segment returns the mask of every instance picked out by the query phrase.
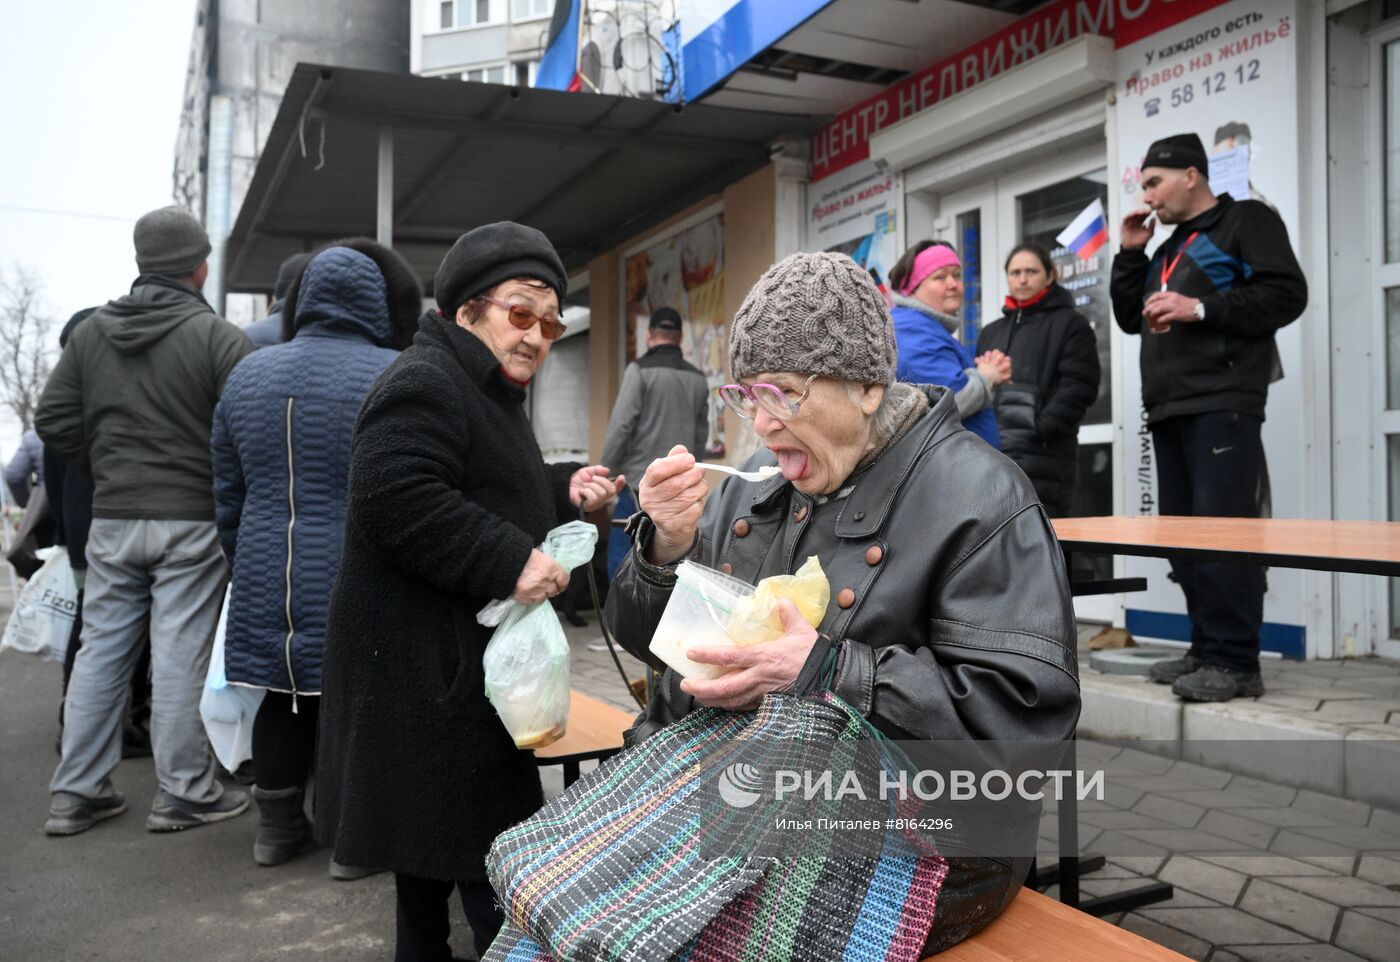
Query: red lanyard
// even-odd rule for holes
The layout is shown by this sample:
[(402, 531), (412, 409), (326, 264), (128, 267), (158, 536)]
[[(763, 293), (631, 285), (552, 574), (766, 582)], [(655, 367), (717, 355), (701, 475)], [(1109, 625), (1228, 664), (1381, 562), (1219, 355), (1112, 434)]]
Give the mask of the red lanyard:
[(1197, 237), (1200, 232), (1192, 232), (1178, 251), (1169, 264), (1164, 263), (1161, 273), (1161, 289), (1164, 293), (1168, 288), (1168, 281), (1185, 251)]

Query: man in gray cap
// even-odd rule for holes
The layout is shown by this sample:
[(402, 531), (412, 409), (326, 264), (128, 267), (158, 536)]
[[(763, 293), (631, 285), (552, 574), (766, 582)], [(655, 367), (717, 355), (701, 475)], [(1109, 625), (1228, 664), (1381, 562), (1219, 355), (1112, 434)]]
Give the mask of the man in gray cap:
[(34, 424), (45, 444), (66, 461), (89, 471), (94, 483), (81, 646), (68, 687), (61, 759), (51, 782), (52, 803), (45, 829), (49, 835), (73, 835), (125, 810), (125, 800), (109, 779), (121, 758), (121, 735), (129, 680), (150, 627), (152, 695), (151, 735), (159, 789), (145, 824), (150, 831), (175, 831), (237, 816), (249, 806), (246, 793), (222, 788), (203, 732), (199, 704), (227, 574), (214, 523), (210, 438), (213, 409), (231, 369), (253, 348), (241, 331), (215, 314), (200, 292), (208, 275), (209, 240), (197, 219), (173, 205), (148, 213), (137, 221), (133, 237), (139, 274), (129, 294), (102, 306), (74, 331), (41, 397)]
[[(663, 456), (676, 444), (685, 444), (696, 457), (702, 459), (709, 429), (709, 389), (705, 374), (682, 358), (682, 318), (674, 308), (660, 307), (652, 315), (648, 324), (647, 353), (627, 366), (610, 419), (601, 463), (629, 479), (640, 479), (652, 461)], [(626, 556), (631, 544), (618, 532), (614, 532), (608, 543), (608, 575), (614, 575)], [(623, 489), (613, 515), (618, 518), (630, 517), (637, 509), (632, 489)]]

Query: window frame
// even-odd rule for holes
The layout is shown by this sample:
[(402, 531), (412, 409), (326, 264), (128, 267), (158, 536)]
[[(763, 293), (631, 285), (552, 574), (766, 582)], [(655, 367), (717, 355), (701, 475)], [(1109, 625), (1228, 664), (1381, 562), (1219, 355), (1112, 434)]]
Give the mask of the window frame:
[(547, 19), (552, 17), (555, 5), (559, 0), (544, 0), (548, 8), (545, 13), (520, 16), (516, 14), (516, 5), (520, 3), (533, 4), (537, 0), (510, 0), (510, 23), (523, 23)]
[[(430, 34), (441, 34), (503, 26), (510, 22), (509, 17), (504, 15), (509, 13), (509, 7), (503, 7), (503, 0), (485, 0), (488, 5), (488, 20), (474, 20), (470, 23), (462, 24), (457, 23), (459, 11), (464, 8), (470, 11), (474, 16), (478, 0), (429, 0), (431, 15), (427, 22), (438, 25), (424, 32)], [(442, 7), (449, 4), (453, 7), (453, 25), (448, 27), (440, 27)]]

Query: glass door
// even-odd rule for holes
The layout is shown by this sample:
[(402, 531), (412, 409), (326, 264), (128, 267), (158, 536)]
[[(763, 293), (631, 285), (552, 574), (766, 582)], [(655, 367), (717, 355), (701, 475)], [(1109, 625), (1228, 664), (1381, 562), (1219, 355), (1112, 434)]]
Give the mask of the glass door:
[[(1113, 323), (1108, 289), (1112, 254), (1108, 244), (1086, 259), (1056, 243), (1055, 237), (1095, 200), (1108, 207), (1108, 179), (1102, 146), (1097, 144), (1071, 153), (1027, 166), (1021, 171), (996, 181), (998, 249), (988, 252), (988, 274), (995, 270), (992, 293), (997, 314), (1007, 292), (1002, 264), (1013, 245), (1023, 242), (1038, 243), (1050, 251), (1061, 285), (1070, 291), (1077, 307), (1096, 333), (1101, 372), (1099, 396), (1089, 409), (1079, 431), (1078, 473), (1071, 515), (1078, 516), (1113, 515), (1114, 483), (1111, 334)], [(1076, 599), (1076, 614), (1083, 620), (1111, 622), (1118, 613), (1120, 598), (1101, 595)], [(1112, 556), (1081, 553), (1075, 556), (1075, 580), (1101, 580), (1113, 577)]]
[(997, 292), (999, 267), (995, 253), (999, 248), (995, 184), (984, 183), (971, 188), (940, 196), (938, 205), (939, 213), (930, 239), (946, 241), (956, 249), (964, 265), (963, 276), (965, 288), (961, 337), (963, 344), (975, 345), (982, 326), (1001, 314)]

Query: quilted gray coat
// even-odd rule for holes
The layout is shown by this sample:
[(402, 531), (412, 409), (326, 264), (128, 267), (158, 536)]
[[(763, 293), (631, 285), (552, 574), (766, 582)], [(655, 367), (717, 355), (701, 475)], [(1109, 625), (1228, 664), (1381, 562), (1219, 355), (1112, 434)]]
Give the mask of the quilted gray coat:
[(351, 434), (357, 414), (374, 381), (398, 354), (388, 347), (394, 337), (384, 279), (373, 260), (359, 252), (336, 246), (318, 255), (305, 270), (296, 307), (298, 327), (293, 340), (249, 354), (231, 374), (215, 413), (212, 442), (217, 522), (221, 543), (234, 571), (226, 634), (226, 671), (230, 682), (305, 695), (319, 695), (326, 619), (331, 593), (340, 566), (345, 519)]

